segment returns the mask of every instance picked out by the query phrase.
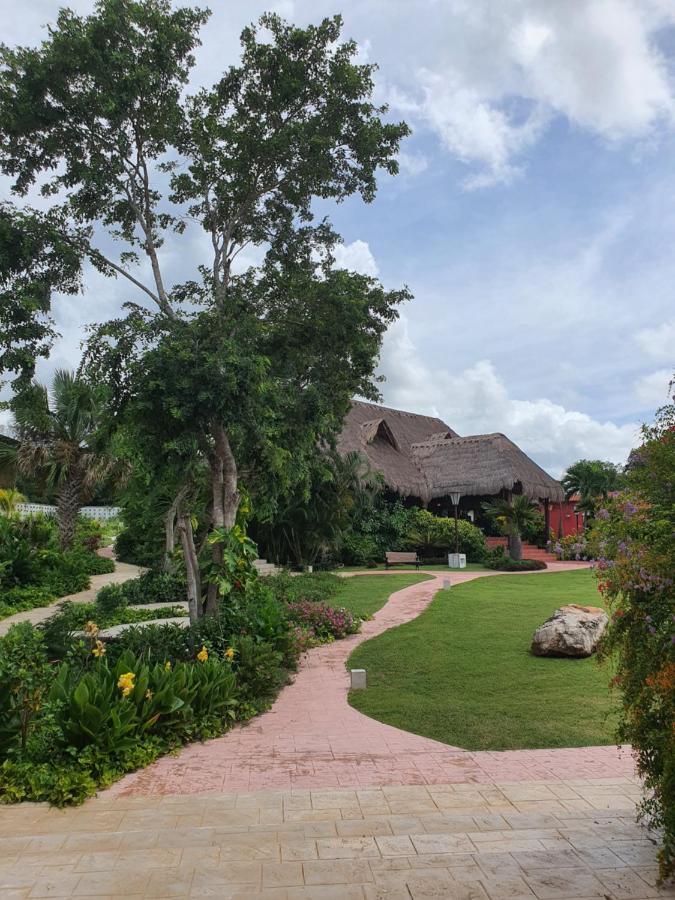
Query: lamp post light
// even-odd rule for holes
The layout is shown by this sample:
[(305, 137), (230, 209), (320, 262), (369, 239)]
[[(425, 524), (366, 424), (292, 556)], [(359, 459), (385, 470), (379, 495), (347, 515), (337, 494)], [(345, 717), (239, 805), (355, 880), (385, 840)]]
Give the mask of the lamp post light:
[(458, 521), (458, 506), (461, 495), (459, 492), (451, 492), (450, 497), (452, 503), (454, 507), (455, 521), (455, 553), (459, 558), (459, 544)]

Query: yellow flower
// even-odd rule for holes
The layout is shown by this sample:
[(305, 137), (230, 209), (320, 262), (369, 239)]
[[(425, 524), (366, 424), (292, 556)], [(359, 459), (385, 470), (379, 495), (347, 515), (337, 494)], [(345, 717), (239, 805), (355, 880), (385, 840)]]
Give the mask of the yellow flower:
[(234, 648), (228, 647), (224, 655), (228, 661), (232, 661), (233, 658), (235, 654)]
[(147, 700), (151, 700), (153, 697), (154, 696), (153, 692), (149, 689), (147, 691), (146, 689), (145, 697)]
[(166, 671), (171, 671), (172, 667), (172, 665), (170, 661), (166, 661), (164, 667)]
[(99, 632), (99, 628), (97, 624), (92, 621), (88, 621), (85, 625), (84, 629), (85, 633), (88, 637), (96, 637)]
[(198, 660), (203, 663), (207, 661), (209, 655), (207, 650), (204, 644), (201, 649), (197, 655)]
[(124, 697), (128, 697), (134, 688), (135, 673), (131, 672), (121, 674), (118, 680), (117, 685)]
[(106, 648), (104, 643), (100, 640), (96, 640), (94, 648), (92, 650), (92, 655), (97, 658), (100, 658), (104, 656), (106, 652)]

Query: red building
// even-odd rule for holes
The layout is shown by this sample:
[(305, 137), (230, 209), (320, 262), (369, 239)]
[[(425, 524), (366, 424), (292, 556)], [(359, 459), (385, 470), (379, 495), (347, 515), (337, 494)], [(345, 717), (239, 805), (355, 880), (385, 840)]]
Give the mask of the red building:
[(575, 494), (568, 500), (560, 502), (551, 502), (549, 511), (550, 519), (550, 528), (555, 537), (565, 537), (583, 532), (584, 528), (583, 515), (581, 512), (576, 512), (576, 507), (580, 499), (579, 495)]

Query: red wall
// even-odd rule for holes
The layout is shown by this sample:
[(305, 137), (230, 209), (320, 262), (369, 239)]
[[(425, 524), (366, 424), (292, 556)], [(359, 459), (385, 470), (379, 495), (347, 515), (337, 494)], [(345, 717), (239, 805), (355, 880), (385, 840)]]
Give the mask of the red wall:
[(552, 502), (550, 505), (550, 527), (556, 538), (560, 534), (559, 530), (561, 519), (561, 510), (562, 512), (562, 535), (566, 537), (573, 534), (581, 533), (583, 530), (583, 517), (581, 513), (575, 513), (575, 508), (578, 501), (574, 500), (569, 500), (561, 504)]

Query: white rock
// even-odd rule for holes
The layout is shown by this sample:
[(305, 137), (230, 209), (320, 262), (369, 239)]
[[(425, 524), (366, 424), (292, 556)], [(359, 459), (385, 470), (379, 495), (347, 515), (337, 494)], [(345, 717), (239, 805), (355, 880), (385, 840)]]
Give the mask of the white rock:
[(535, 631), (531, 647), (533, 654), (541, 656), (589, 657), (596, 649), (599, 641), (608, 623), (608, 617), (602, 608), (570, 604), (560, 608)]

